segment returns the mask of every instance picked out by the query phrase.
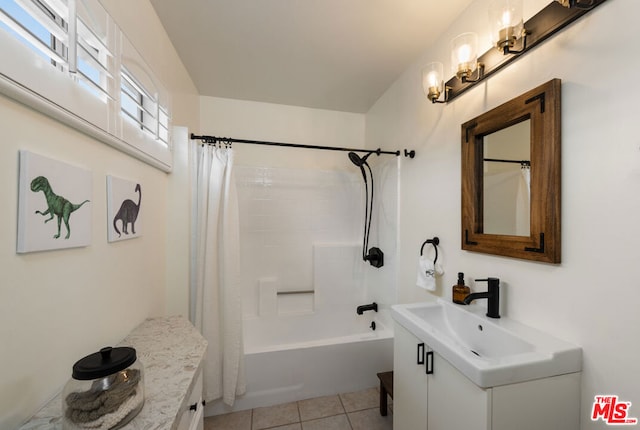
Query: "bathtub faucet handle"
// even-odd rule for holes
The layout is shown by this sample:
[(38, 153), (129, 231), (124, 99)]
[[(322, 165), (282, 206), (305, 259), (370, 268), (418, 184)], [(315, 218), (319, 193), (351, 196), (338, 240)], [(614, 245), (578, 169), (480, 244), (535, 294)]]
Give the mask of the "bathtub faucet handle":
[(374, 302), (371, 304), (357, 306), (357, 314), (360, 315), (364, 315), (362, 314), (366, 311), (374, 310), (372, 311), (378, 312), (378, 307), (377, 303)]

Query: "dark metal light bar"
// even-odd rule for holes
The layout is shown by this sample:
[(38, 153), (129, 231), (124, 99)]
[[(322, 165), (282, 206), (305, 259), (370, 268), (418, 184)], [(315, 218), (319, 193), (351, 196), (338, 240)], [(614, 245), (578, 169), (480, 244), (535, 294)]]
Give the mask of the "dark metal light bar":
[(484, 80), (538, 45), (606, 1), (607, 0), (592, 0), (588, 9), (576, 7), (566, 8), (557, 1), (553, 1), (534, 16), (524, 23), (524, 27), (527, 31), (526, 47), (518, 54), (504, 54), (493, 46), (477, 59), (484, 67), (484, 73), (478, 80), (473, 82), (469, 81), (463, 82), (455, 76), (448, 80), (445, 85), (446, 102), (450, 102), (458, 96)]

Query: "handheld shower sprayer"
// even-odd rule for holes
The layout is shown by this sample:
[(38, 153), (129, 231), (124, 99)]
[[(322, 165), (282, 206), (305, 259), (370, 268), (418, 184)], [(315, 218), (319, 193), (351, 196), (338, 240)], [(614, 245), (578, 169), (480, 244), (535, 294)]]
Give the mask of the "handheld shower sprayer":
[[(354, 152), (349, 152), (348, 155), (351, 162), (355, 165), (360, 168), (363, 178), (365, 186), (365, 218), (364, 223), (363, 246), (362, 253), (363, 261), (368, 261), (374, 267), (379, 268), (383, 266), (384, 262), (384, 253), (379, 248), (375, 247), (370, 248), (367, 253), (368, 246), (371, 223), (373, 206), (374, 188), (372, 171), (366, 160), (374, 152), (370, 152), (363, 157), (361, 157)], [(371, 195), (369, 198), (369, 189), (367, 177), (364, 166), (367, 167), (371, 181)]]
[(348, 154), (349, 158), (353, 164), (359, 167), (361, 167), (365, 164), (367, 159), (373, 152), (367, 153), (364, 157), (360, 157), (359, 155), (354, 152), (349, 152)]

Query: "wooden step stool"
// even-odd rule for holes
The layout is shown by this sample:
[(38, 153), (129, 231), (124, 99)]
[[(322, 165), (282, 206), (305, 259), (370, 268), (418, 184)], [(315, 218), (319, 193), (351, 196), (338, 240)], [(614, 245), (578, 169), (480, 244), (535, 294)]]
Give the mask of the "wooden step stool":
[(383, 416), (387, 416), (387, 411), (388, 407), (387, 400), (387, 393), (393, 400), (393, 371), (377, 373), (377, 377), (379, 378), (380, 382), (380, 414)]

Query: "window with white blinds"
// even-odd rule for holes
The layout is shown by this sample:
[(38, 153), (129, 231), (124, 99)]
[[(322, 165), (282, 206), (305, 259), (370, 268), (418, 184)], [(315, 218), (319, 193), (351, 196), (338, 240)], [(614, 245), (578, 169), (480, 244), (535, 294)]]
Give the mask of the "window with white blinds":
[(68, 31), (68, 19), (69, 13), (66, 4), (59, 1), (33, 0), (0, 0), (0, 27), (6, 30), (27, 46), (57, 67), (62, 71), (68, 70), (68, 46), (69, 42)]
[(114, 50), (109, 47), (108, 29), (110, 20), (105, 11), (98, 5), (94, 4), (89, 8), (87, 0), (78, 2), (76, 12), (77, 22), (76, 47), (77, 59), (76, 70), (80, 83), (88, 90), (104, 101), (112, 99), (116, 96), (110, 93), (115, 87), (114, 73), (109, 69), (109, 65), (113, 62)]
[[(4, 54), (0, 66), (0, 92), (73, 126), (80, 124), (82, 131), (167, 171), (171, 168), (172, 155), (170, 138), (171, 112), (168, 94), (142, 57), (126, 38), (97, 0), (0, 0), (0, 49)], [(92, 131), (84, 122), (99, 128)]]

